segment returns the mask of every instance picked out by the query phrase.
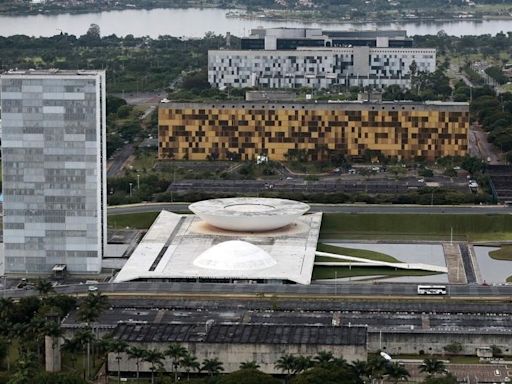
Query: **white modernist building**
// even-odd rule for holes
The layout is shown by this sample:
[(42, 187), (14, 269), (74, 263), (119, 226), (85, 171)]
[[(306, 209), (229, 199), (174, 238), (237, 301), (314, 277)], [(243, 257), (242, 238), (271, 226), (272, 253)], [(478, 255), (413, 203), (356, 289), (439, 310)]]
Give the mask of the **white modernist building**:
[(357, 46), (358, 47), (324, 48), (301, 47), (293, 50), (213, 50), (208, 52), (208, 82), (214, 87), (222, 89), (227, 87), (240, 88), (250, 87), (287, 88), (309, 87), (319, 89), (340, 86), (366, 86), (371, 85), (377, 87), (396, 85), (403, 87), (410, 87), (411, 77), (411, 63), (416, 62), (417, 71), (432, 72), (436, 71), (436, 50), (424, 48), (401, 48)]
[(310, 284), (311, 280), (322, 215), (318, 213), (303, 215), (309, 208), (306, 204), (282, 199), (242, 198), (209, 200), (193, 204), (189, 207), (197, 215), (180, 215), (165, 211), (161, 212), (152, 226), (116, 277), (115, 282), (153, 279), (175, 281), (228, 281), (291, 282), (303, 284)]
[(346, 86), (370, 86), (381, 87), (395, 84), (404, 87), (410, 87), (411, 65), (415, 61), (418, 72), (433, 72), (436, 68), (436, 49), (414, 48), (412, 39), (408, 38), (405, 31), (331, 31), (312, 28), (264, 28), (252, 30), (250, 36), (241, 39), (241, 50), (210, 50), (208, 56), (208, 74), (210, 85), (219, 88), (232, 87), (295, 88), (299, 87), (324, 88)]
[(42, 274), (50, 273), (55, 265), (74, 273), (99, 273), (106, 239), (106, 170), (105, 71), (38, 71), (24, 71), (11, 71), (1, 75), (2, 138), (3, 218), (4, 264), (5, 273)]

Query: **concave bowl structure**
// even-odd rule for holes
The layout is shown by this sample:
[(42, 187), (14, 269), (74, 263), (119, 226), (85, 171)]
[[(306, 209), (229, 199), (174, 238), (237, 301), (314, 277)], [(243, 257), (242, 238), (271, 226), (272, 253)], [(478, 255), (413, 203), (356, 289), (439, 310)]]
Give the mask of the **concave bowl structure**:
[(309, 205), (299, 202), (285, 199), (263, 198), (225, 198), (200, 201), (189, 205), (189, 209), (207, 223), (212, 226), (226, 230), (240, 232), (256, 232), (269, 231), (283, 227), (293, 222), (305, 213), (310, 209)]

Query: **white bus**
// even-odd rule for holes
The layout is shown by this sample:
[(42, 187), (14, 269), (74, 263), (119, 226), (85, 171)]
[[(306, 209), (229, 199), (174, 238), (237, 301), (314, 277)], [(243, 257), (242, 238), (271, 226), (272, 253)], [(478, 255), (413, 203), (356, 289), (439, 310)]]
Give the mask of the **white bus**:
[(446, 286), (442, 285), (418, 285), (417, 290), (418, 295), (445, 295), (447, 294), (447, 290)]

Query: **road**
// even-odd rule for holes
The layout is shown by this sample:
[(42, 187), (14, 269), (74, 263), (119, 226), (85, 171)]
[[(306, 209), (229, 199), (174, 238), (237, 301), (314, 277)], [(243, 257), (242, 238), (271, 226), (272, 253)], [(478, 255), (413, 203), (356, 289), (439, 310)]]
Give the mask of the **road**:
[[(363, 205), (357, 204), (343, 205), (311, 204), (311, 212), (338, 213), (348, 213), (355, 214), (359, 213), (404, 214), (438, 214), (442, 213), (453, 214), (512, 214), (512, 206), (493, 205), (489, 206), (442, 206), (390, 205)], [(126, 206), (114, 206), (108, 208), (108, 214), (126, 214), (148, 212), (152, 212), (166, 210), (177, 212), (188, 212), (188, 207), (189, 203), (148, 203), (144, 204), (137, 204)]]
[(481, 159), (488, 162), (489, 164), (494, 165), (502, 164), (500, 150), (492, 144), (488, 142), (487, 133), (478, 128), (475, 127), (470, 130), (470, 143), (474, 143), (480, 154)]
[[(160, 282), (149, 282), (106, 283), (96, 284), (100, 292), (109, 295), (121, 295), (125, 297), (167, 297), (177, 296), (182, 297), (199, 296), (203, 299), (212, 298), (234, 298), (246, 296), (262, 297), (266, 294), (270, 297), (297, 298), (318, 298), (336, 296), (344, 299), (351, 298), (366, 298), (371, 299), (386, 298), (393, 299), (410, 297), (416, 299), (422, 299), (417, 294), (417, 284), (323, 284), (301, 285), (282, 284), (278, 285), (268, 284), (230, 284), (210, 283)], [(499, 297), (503, 300), (512, 300), (512, 285), (494, 286), (470, 285), (450, 285), (448, 289), (449, 298), (479, 300)], [(56, 292), (64, 294), (86, 294), (89, 286), (82, 284), (56, 287)], [(5, 290), (3, 294), (14, 298), (39, 294), (34, 290)], [(425, 298), (433, 299), (432, 295)], [(443, 299), (438, 296), (434, 299)]]
[(109, 168), (107, 172), (107, 177), (117, 176), (119, 172), (121, 172), (125, 163), (128, 159), (134, 152), (134, 148), (133, 144), (128, 144), (123, 147), (120, 151), (114, 154), (114, 157)]

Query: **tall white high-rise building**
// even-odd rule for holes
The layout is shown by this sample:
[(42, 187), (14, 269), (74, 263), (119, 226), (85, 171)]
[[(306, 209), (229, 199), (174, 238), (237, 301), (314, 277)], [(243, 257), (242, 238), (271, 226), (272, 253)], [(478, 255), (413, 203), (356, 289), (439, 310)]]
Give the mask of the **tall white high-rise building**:
[(55, 265), (65, 265), (70, 273), (98, 273), (101, 269), (101, 262), (106, 241), (106, 100), (104, 71), (89, 71), (31, 70), (27, 71), (11, 71), (1, 75), (2, 137), (2, 168), (4, 204), (3, 229), (4, 251), (3, 266), (6, 273), (48, 274)]

